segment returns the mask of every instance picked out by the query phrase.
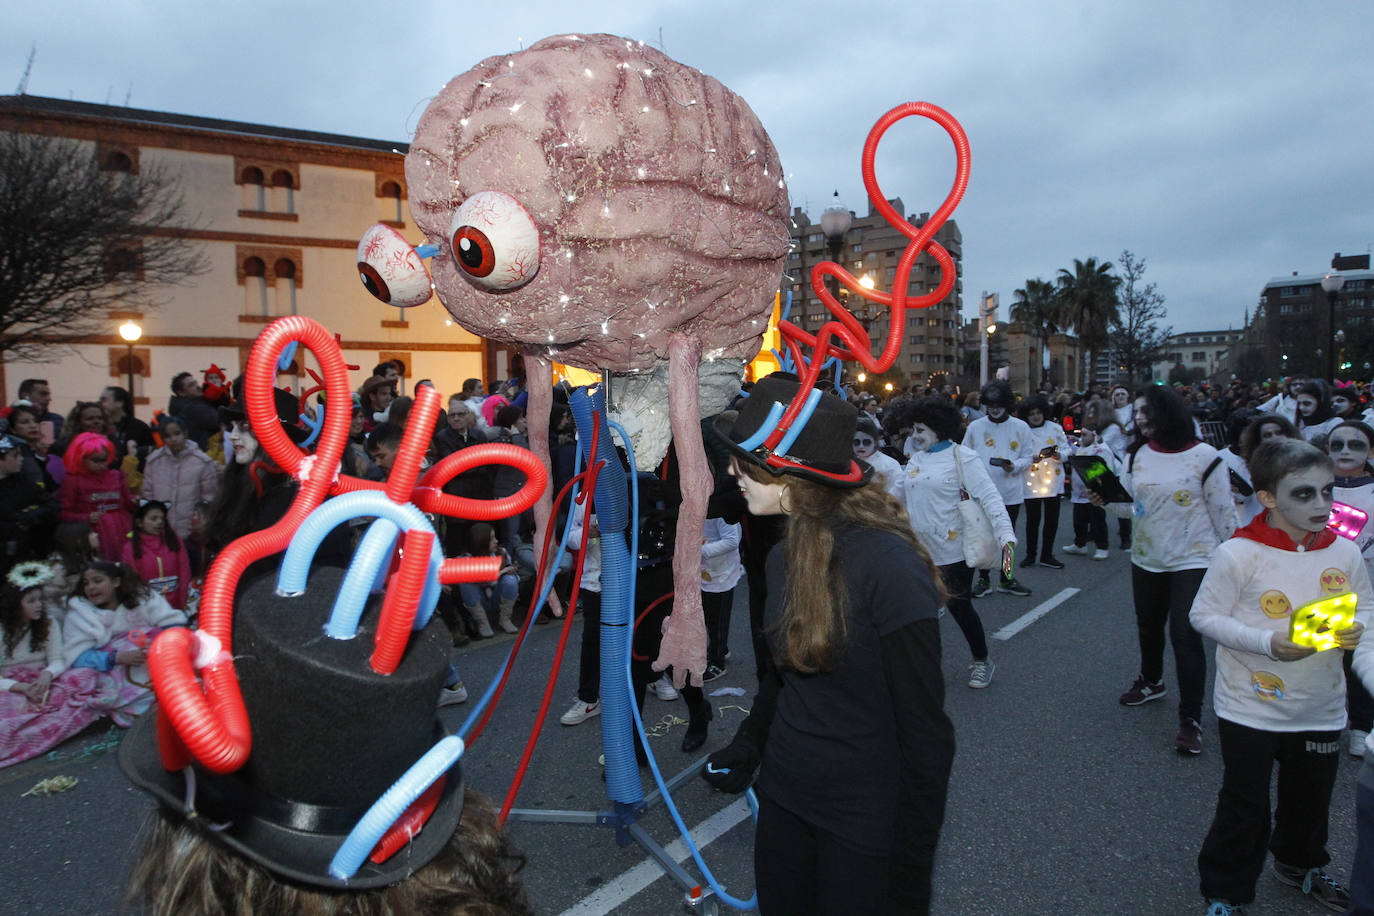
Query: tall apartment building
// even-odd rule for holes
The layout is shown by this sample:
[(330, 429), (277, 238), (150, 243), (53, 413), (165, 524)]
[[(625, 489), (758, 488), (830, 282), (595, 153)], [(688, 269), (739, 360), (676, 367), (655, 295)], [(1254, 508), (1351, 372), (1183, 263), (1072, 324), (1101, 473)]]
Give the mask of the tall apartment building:
[[(794, 208), (791, 224), (792, 242), (781, 290), (784, 302), (792, 292), (791, 321), (814, 334), (830, 316), (822, 301), (815, 295), (810, 282), (810, 270), (819, 261), (834, 260), (857, 278), (869, 277), (878, 291), (891, 292), (897, 265), (907, 245), (907, 239), (880, 216), (871, 205), (865, 217), (851, 213), (852, 222), (841, 238), (828, 238), (821, 222), (814, 222), (801, 207)], [(951, 255), (957, 272), (954, 287), (942, 301), (926, 309), (908, 310), (902, 332), (901, 351), (893, 368), (902, 372), (910, 383), (940, 385), (958, 371), (960, 307), (962, 288), (962, 237), (956, 222), (950, 219), (933, 236)], [(839, 297), (867, 328), (875, 356), (883, 351), (889, 330), (889, 310), (853, 295), (841, 287)], [(921, 253), (908, 278), (907, 296), (915, 297), (936, 289), (940, 279), (940, 267), (928, 252)], [(908, 220), (919, 228), (929, 220), (930, 213), (908, 216)], [(900, 197), (888, 201), (898, 213), (906, 213)], [(862, 369), (855, 363), (847, 366), (853, 373)]]
[[(1322, 287), (1322, 280), (1328, 273), (1300, 274), (1294, 270), (1289, 276), (1273, 278), (1265, 284), (1247, 338), (1247, 345), (1262, 355), (1267, 375), (1278, 376), (1299, 374), (1325, 378), (1329, 355), (1328, 347), (1335, 346), (1338, 355), (1347, 341), (1353, 350), (1357, 340), (1367, 340), (1374, 325), (1374, 271), (1370, 271), (1368, 256), (1343, 260), (1361, 263), (1362, 268), (1338, 270), (1345, 282), (1332, 301)], [(1357, 376), (1369, 377), (1362, 366)]]
[[(142, 168), (159, 166), (178, 177), (189, 225), (176, 231), (200, 247), (210, 266), (208, 272), (162, 292), (167, 304), (146, 313), (130, 308), (109, 311), (109, 332), (78, 341), (75, 356), (59, 364), (7, 362), (0, 377), (7, 404), (23, 377), (48, 377), (55, 391), (54, 409), (64, 413), (76, 399), (93, 399), (105, 385), (127, 385), (127, 349), (115, 326), (133, 319), (144, 332), (135, 349), (135, 394), (141, 416), (166, 407), (171, 376), (183, 370), (197, 373), (214, 362), (233, 376), (242, 370), (256, 334), (275, 317), (297, 314), (313, 317), (339, 336), (346, 361), (361, 367), (350, 375), (355, 388), (382, 359), (401, 359), (409, 382), (430, 377), (443, 394), (457, 391), (465, 377), (495, 378), (508, 374), (507, 354), (461, 328), (434, 298), (423, 306), (396, 310), (373, 299), (359, 282), (355, 254), (358, 239), (370, 225), (384, 220), (416, 244), (424, 241), (408, 215), (404, 160), (406, 144), (167, 113), (28, 96), (0, 97), (0, 130), (70, 138), (107, 171), (136, 173)], [(311, 386), (300, 357), (277, 381), (282, 387)]]

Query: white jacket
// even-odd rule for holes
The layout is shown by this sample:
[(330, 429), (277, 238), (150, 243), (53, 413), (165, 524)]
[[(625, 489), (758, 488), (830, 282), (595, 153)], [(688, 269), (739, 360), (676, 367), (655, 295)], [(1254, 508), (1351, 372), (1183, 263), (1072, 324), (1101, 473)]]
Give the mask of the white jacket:
[(962, 525), (958, 504), (960, 499), (958, 473), (954, 463), (956, 455), (961, 462), (967, 490), (971, 498), (977, 500), (992, 523), (995, 540), (1001, 545), (1017, 543), (1015, 534), (1000, 495), (978, 455), (968, 448), (952, 443), (936, 451), (915, 452), (909, 457), (904, 474), (904, 496), (913, 531), (936, 565), (946, 565), (963, 562)]
[(132, 609), (121, 604), (114, 610), (105, 610), (97, 607), (83, 597), (71, 597), (65, 624), (64, 653), (68, 666), (86, 650), (99, 648), (109, 643), (115, 636), (139, 629), (185, 625), (188, 621), (184, 613), (171, 607), (160, 593), (150, 590), (149, 597)]
[(701, 549), (701, 591), (709, 593), (721, 593), (733, 589), (743, 574), (739, 550), (743, 530), (739, 524), (728, 524), (719, 518), (706, 518), (704, 529), (704, 542)]

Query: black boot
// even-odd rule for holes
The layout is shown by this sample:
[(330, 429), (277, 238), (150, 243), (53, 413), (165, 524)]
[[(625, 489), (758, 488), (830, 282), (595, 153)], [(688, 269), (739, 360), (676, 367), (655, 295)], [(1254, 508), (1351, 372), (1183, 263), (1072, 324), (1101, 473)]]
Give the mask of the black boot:
[(700, 703), (693, 705), (689, 713), (689, 724), (681, 744), (681, 749), (685, 752), (692, 752), (703, 746), (708, 736), (710, 723), (713, 717), (713, 711), (710, 702), (702, 699)]

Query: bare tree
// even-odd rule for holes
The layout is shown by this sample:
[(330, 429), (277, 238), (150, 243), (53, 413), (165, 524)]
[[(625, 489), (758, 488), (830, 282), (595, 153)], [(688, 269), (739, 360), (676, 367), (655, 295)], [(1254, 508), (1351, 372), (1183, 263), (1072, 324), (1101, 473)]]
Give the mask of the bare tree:
[(159, 305), (158, 292), (205, 272), (209, 265), (198, 247), (184, 237), (189, 224), (176, 177), (163, 169), (143, 164), (136, 173), (103, 169), (91, 147), (69, 140), (31, 134), (0, 133), (0, 353), (27, 360), (53, 360), (63, 353), (62, 343), (108, 331), (110, 309), (152, 310)]
[(1161, 359), (1167, 339), (1172, 333), (1172, 327), (1160, 327), (1159, 322), (1167, 317), (1164, 296), (1158, 292), (1155, 283), (1144, 283), (1146, 260), (1135, 256), (1128, 250), (1123, 250), (1117, 261), (1120, 281), (1117, 291), (1118, 311), (1108, 330), (1107, 342), (1130, 383), (1143, 382), (1151, 365)]

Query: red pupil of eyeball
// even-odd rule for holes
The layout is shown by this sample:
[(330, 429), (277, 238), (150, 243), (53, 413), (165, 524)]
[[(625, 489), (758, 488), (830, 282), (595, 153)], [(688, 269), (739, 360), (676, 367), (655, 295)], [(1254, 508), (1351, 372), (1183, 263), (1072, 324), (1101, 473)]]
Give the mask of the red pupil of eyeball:
[(391, 294), (388, 286), (373, 266), (364, 262), (358, 262), (357, 266), (361, 282), (372, 295), (384, 303), (389, 303), (391, 299)]
[(485, 277), (493, 271), (495, 266), (495, 258), (492, 246), (487, 236), (480, 230), (470, 226), (461, 227), (454, 235), (452, 247), (455, 258), (464, 271), (475, 277)]

